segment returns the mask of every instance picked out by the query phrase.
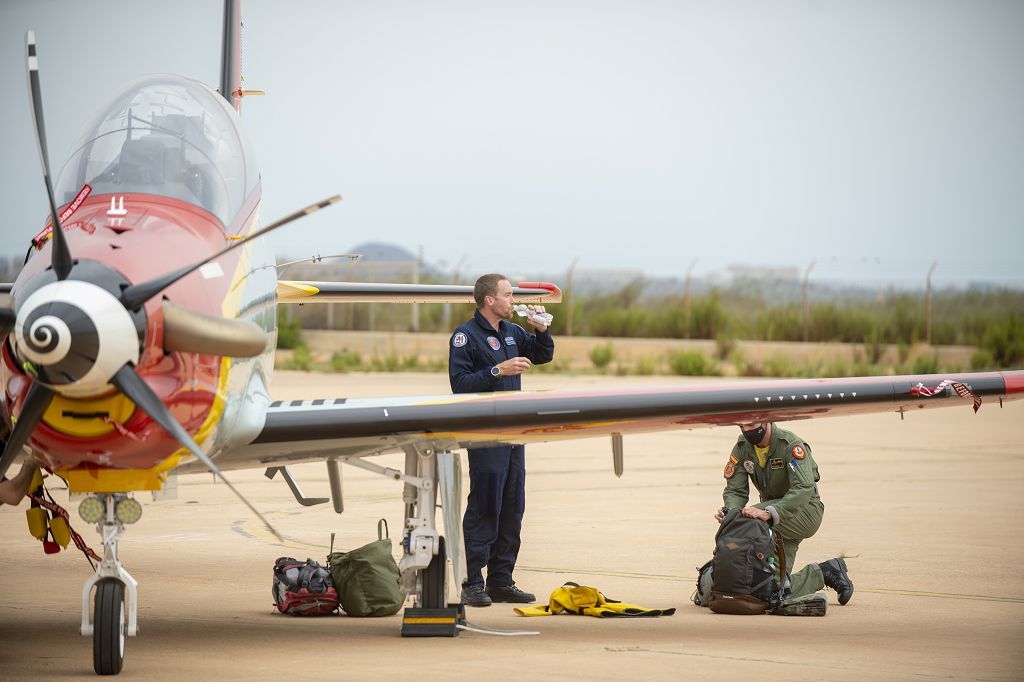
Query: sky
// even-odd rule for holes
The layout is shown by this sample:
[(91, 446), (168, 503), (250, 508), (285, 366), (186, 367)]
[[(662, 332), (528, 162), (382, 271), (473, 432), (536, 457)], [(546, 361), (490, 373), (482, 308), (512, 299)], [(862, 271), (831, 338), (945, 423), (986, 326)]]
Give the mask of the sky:
[[(581, 270), (625, 269), (656, 276), (682, 276), (695, 260), (694, 275), (705, 276), (733, 265), (813, 267), (811, 279), (850, 284), (922, 284), (934, 261), (936, 286), (961, 286), (977, 280), (1024, 288), (1024, 2), (1009, 0), (592, 1), (336, 2), (250, 0), (243, 2), (242, 68), (246, 86), (269, 94), (244, 101), (242, 117), (263, 176), (263, 220), (267, 222), (337, 192), (346, 200), (268, 236), (280, 257), (298, 258), (344, 252), (365, 241), (395, 242), (431, 262), (478, 272), (563, 272), (576, 257)], [(32, 131), (24, 64), (24, 31), (36, 30), (51, 163), (56, 174), (87, 121), (126, 83), (148, 73), (180, 73), (217, 87), (222, 7), (216, 0), (89, 0), (0, 0), (0, 198), (6, 214), (0, 226), (0, 254), (20, 254), (45, 222), (46, 198)]]

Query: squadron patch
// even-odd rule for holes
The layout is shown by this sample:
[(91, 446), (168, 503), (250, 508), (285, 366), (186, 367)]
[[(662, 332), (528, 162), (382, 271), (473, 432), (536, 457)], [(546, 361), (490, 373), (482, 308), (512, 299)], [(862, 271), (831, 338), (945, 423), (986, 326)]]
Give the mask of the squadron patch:
[(786, 466), (783, 459), (770, 459), (769, 462), (771, 470), (775, 470), (782, 469)]
[(499, 350), (501, 346), (499, 341), (496, 337), (490, 336), (487, 339), (488, 345), (494, 350)]
[(453, 347), (461, 347), (465, 346), (468, 340), (467, 336), (464, 332), (459, 332), (454, 335), (452, 339), (452, 343)]
[(726, 464), (724, 471), (724, 478), (728, 479), (732, 477), (735, 472), (735, 466), (731, 461)]
[(506, 337), (505, 338), (505, 344), (509, 346), (516, 345), (516, 342), (513, 336), (508, 336)]
[(801, 445), (797, 445), (792, 448), (791, 453), (794, 458), (799, 460), (803, 460), (806, 455), (806, 451)]
[(743, 468), (748, 474), (753, 475), (755, 470), (753, 462), (750, 460), (745, 460), (743, 463)]

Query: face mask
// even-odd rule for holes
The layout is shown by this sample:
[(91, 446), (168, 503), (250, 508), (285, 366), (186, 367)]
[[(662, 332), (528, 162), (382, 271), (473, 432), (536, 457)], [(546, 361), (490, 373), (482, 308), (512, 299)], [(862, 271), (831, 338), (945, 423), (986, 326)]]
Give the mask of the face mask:
[(763, 425), (749, 430), (741, 430), (742, 434), (747, 441), (753, 445), (758, 445), (764, 438), (766, 433), (766, 429)]

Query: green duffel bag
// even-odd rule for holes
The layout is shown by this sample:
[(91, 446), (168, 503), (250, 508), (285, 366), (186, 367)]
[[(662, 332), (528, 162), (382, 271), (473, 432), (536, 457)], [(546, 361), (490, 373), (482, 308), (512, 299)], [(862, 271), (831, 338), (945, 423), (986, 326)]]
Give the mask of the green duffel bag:
[(382, 518), (378, 523), (378, 540), (349, 552), (333, 552), (333, 534), (332, 539), (332, 551), (328, 557), (328, 564), (341, 606), (347, 615), (360, 617), (393, 615), (402, 608), (404, 600), (401, 594), (399, 569), (392, 555), (392, 543), (387, 534), (387, 523)]

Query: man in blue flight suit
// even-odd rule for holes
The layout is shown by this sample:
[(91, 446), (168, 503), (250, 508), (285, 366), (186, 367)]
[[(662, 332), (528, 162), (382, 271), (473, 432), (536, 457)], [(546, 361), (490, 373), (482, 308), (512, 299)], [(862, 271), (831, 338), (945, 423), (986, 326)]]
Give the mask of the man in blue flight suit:
[[(462, 590), (462, 602), (472, 606), (487, 606), (494, 602), (530, 603), (536, 600), (535, 595), (519, 590), (512, 577), (520, 546), (520, 534), (525, 505), (525, 449), (523, 445), (501, 445), (494, 447), (468, 449), (470, 491), (463, 523), (468, 576)], [(529, 317), (528, 322), (537, 333), (530, 333), (510, 321), (514, 307), (513, 289), (508, 279), (501, 274), (487, 274), (478, 279), (474, 288), (474, 298), (478, 308), (473, 318), (457, 328), (450, 339), (449, 374), (453, 393), (470, 393), (521, 390), (521, 375), (533, 365), (551, 362), (555, 345), (548, 327)], [(544, 312), (543, 306), (529, 306), (533, 312)], [(486, 588), (481, 571), (487, 566)]]

